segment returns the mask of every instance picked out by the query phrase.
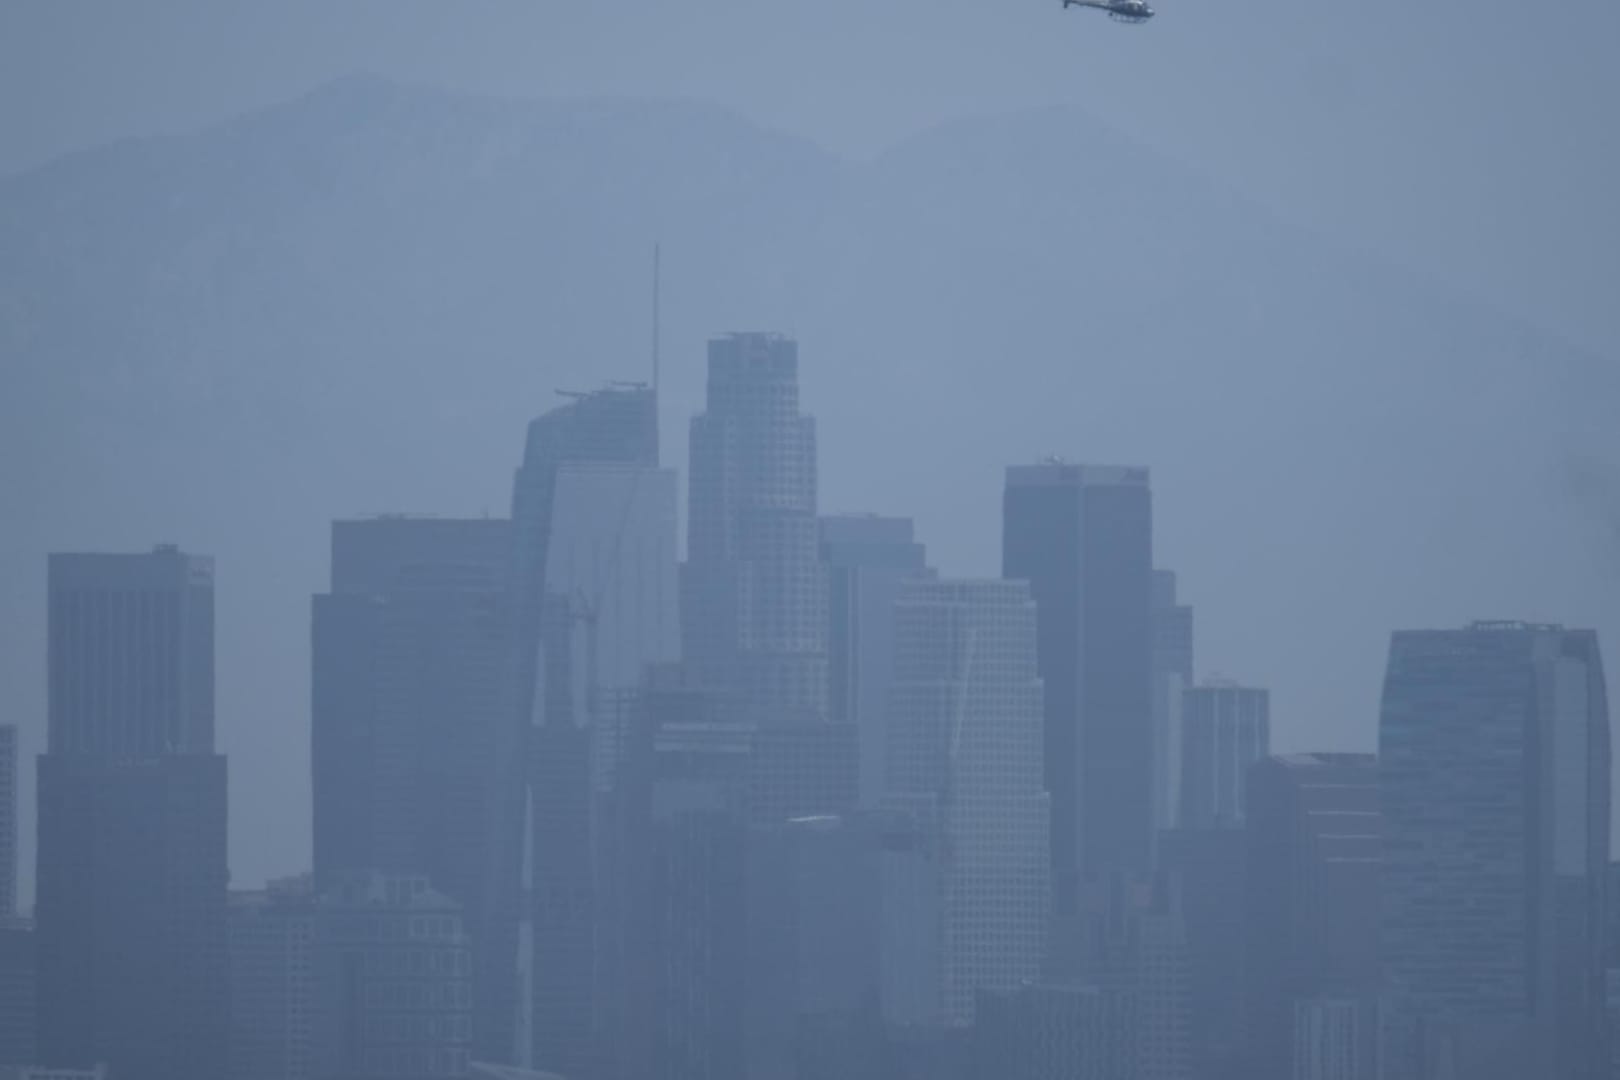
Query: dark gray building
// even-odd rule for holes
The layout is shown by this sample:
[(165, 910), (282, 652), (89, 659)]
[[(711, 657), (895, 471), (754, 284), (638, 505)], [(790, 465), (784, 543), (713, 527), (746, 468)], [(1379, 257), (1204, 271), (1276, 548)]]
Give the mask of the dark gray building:
[(1140, 1080), (1193, 1080), (1192, 1006), (1193, 989), (1190, 951), (1184, 907), (1185, 885), (1176, 875), (1160, 872), (1137, 874), (1119, 872), (1089, 877), (1081, 893), (1077, 966), (1081, 978), (1105, 990), (1123, 995), (1129, 1004), (1128, 1022), (1135, 1069), (1125, 1074)]
[(860, 801), (863, 806), (877, 806), (883, 791), (887, 698), (893, 668), (894, 604), (902, 581), (929, 574), (924, 545), (915, 541), (911, 519), (851, 514), (820, 518), (820, 550), (827, 568), (829, 591), (829, 720), (856, 726), (860, 745)]
[(322, 893), (353, 872), (372, 871), (423, 878), (460, 905), (475, 960), (477, 1046), (483, 1058), (501, 1063), (514, 1057), (526, 743), (518, 689), (514, 610), (508, 586), (509, 526), (505, 520), (389, 517), (333, 523), (332, 592), (314, 597), (312, 715), (315, 881)]
[[(1342, 1029), (1346, 1014), (1328, 1004), (1345, 1001), (1360, 1003), (1349, 1015), (1360, 1022), (1361, 1069), (1370, 1068), (1372, 1027), (1366, 1007), (1377, 993), (1379, 976), (1379, 924), (1384, 835), (1379, 806), (1377, 758), (1370, 754), (1316, 753), (1265, 758), (1250, 769), (1246, 828), (1248, 869), (1245, 983), (1248, 1075), (1257, 1080), (1293, 1080), (1295, 1057), (1311, 1058), (1310, 1049), (1325, 1027)], [(1365, 1070), (1344, 1080), (1374, 1080)]]
[(1172, 571), (1157, 568), (1153, 572), (1154, 681), (1153, 686), (1156, 826), (1161, 829), (1174, 828), (1179, 816), (1181, 753), (1180, 745), (1182, 692), (1194, 684), (1194, 614), (1191, 606), (1178, 602), (1177, 575)]
[(1189, 1010), (1188, 1025), (1189, 1052), (1194, 1080), (1250, 1080), (1242, 1065), (1245, 1049), (1243, 1040), (1247, 914), (1247, 838), (1242, 828), (1171, 829), (1160, 835), (1160, 864), (1181, 884), (1182, 910), (1186, 930)]
[(1381, 797), (1386, 828), (1383, 945), (1387, 995), (1384, 1064), (1388, 1080), (1429, 1080), (1448, 1068), (1473, 1080), (1543, 1077), (1547, 1080), (1589, 1080), (1603, 1065), (1603, 940), (1610, 813), (1609, 721), (1601, 656), (1594, 632), (1518, 622), (1487, 622), (1457, 630), (1397, 632), (1391, 643), (1379, 732)]
[(420, 1080), (467, 1077), (473, 1056), (473, 963), (459, 904), (433, 889), (425, 878), (374, 873), (341, 874), (317, 900), (312, 949), (314, 1017), (312, 1075), (319, 1080)]
[(18, 751), (17, 728), (12, 725), (0, 725), (0, 922), (16, 914), (18, 858)]
[(514, 569), (519, 624), (516, 695), (528, 741), (528, 938), (523, 963), (529, 1027), (526, 1057), (534, 1067), (580, 1078), (596, 1075), (600, 1061), (612, 1059), (615, 955), (615, 868), (616, 834), (611, 820), (617, 748), (617, 702), (636, 691), (647, 666), (678, 660), (676, 476), (658, 467), (657, 396), (646, 386), (616, 386), (579, 395), (532, 421), (513, 487)]
[(1155, 833), (1153, 707), (1154, 642), (1151, 496), (1147, 469), (1049, 463), (1007, 469), (1003, 522), (1003, 577), (1030, 581), (1038, 612), (1039, 673), (1045, 685), (1045, 777), (1052, 804), (1051, 847), (1056, 915), (1061, 919), (1074, 916), (1080, 881), (1087, 876), (1151, 868)]
[(1252, 765), (1270, 753), (1270, 691), (1213, 680), (1183, 691), (1181, 712), (1179, 821), (1182, 828), (1199, 829), (1241, 826), (1244, 820), (1248, 771)]
[(48, 752), (39, 758), (37, 883), (38, 1053), (46, 1066), (87, 1067), (102, 1063), (124, 1080), (216, 1080), (226, 1072), (229, 1019), (226, 944), (226, 764), (214, 750), (213, 561), (162, 546), (148, 555), (53, 555), (50, 560)]
[(680, 588), (684, 654), (700, 683), (736, 694), (752, 712), (751, 719), (763, 724), (825, 719), (827, 711), (827, 590), (818, 546), (816, 436), (814, 419), (799, 412), (797, 343), (774, 333), (735, 333), (709, 342), (706, 411), (692, 420), (690, 444), (688, 550)]
[(529, 423), (522, 462), (514, 473), (511, 540), (517, 588), (527, 609), (538, 609), (544, 598), (559, 469), (573, 463), (617, 464), (655, 470), (659, 464), (657, 398), (653, 389), (639, 386), (623, 386), (582, 393), (568, 393), (569, 403), (541, 415)]
[(1077, 980), (1035, 982), (1014, 990), (979, 993), (972, 1043), (973, 1062), (971, 1080), (1120, 1080), (1138, 1075), (1135, 1010), (1130, 993)]
[(273, 881), (263, 890), (231, 892), (229, 912), (229, 945), (231, 992), (230, 1080), (311, 1080), (314, 1013), (313, 988), (313, 945), (315, 908), (312, 875), (295, 878)]
[(748, 854), (747, 928), (748, 932), (747, 1071), (752, 1080), (852, 1080), (861, 1076), (876, 1080), (882, 1061), (880, 984), (882, 832), (877, 821), (863, 815), (807, 817), (751, 829)]
[(0, 921), (0, 1066), (31, 1064), (38, 1060), (36, 1036), (36, 958), (35, 935), (31, 923), (18, 918)]

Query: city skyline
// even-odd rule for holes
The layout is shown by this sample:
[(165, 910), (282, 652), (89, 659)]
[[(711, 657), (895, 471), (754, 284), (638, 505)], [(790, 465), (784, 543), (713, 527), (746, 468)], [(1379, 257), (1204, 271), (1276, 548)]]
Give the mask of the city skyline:
[(1352, 9), (1123, 0), (1105, 16), (1065, 0), (555, 5), (388, 0), (237, 5), (0, 3), (0, 425), (0, 1080), (1620, 1080), (1620, 780), (1609, 679), (1620, 667), (1620, 246), (1620, 144), (1604, 136), (1620, 10), (1588, 0), (1539, 20), (1508, 0), (1414, 8), (1398, 33)]
[[(607, 378), (600, 390), (569, 395), (587, 402), (593, 398), (632, 395), (652, 404), (652, 408), (643, 413), (648, 417), (647, 422), (655, 432), (658, 427), (657, 393), (641, 384), (628, 384)], [(677, 544), (681, 557), (678, 563), (684, 567), (688, 512), (686, 503), (687, 477), (683, 470), (674, 466), (660, 466), (661, 471), (675, 474), (677, 493), (677, 520), (683, 524), (677, 533)], [(34, 882), (33, 860), (22, 856), (33, 853), (29, 835), (19, 836), (18, 852), (17, 893), (19, 907), (25, 897), (31, 897)], [(1354, 746), (1339, 745), (1311, 747), (1298, 741), (1285, 714), (1284, 721), (1275, 730), (1282, 737), (1277, 740), (1277, 751), (1284, 752), (1352, 751)], [(377, 520), (453, 520), (455, 516), (429, 511), (379, 511), (369, 515), (350, 518), (354, 521)], [(259, 887), (277, 877), (296, 874), (304, 869), (296, 865), (287, 865), (262, 877), (233, 878), (233, 883), (245, 887)], [(19, 832), (23, 826), (32, 825), (32, 805), (21, 797), (32, 787), (19, 764)], [(1224, 664), (1220, 669), (1206, 668), (1194, 672), (1195, 685), (1199, 678), (1225, 679), (1230, 671), (1244, 669), (1241, 665)], [(1190, 634), (1191, 608), (1183, 605), (1166, 610), (1173, 613), (1170, 617), (1185, 620), (1182, 630), (1171, 630), (1167, 628), (1159, 633)], [(19, 762), (27, 761), (20, 753), (27, 750), (27, 724), (11, 726), (18, 728)], [(1154, 570), (1155, 588), (1161, 588), (1178, 576), (1169, 571)], [(823, 516), (830, 518), (847, 517), (858, 521), (863, 514), (840, 511)], [(656, 444), (647, 443), (646, 460), (657, 460)], [(1376, 734), (1376, 709), (1372, 709), (1368, 727)], [(644, 453), (638, 449), (625, 449), (624, 453), (634, 455)], [(1184, 662), (1191, 663), (1190, 651)], [(175, 545), (163, 544), (157, 546), (167, 548)], [(1008, 467), (1025, 468), (1030, 466), (1018, 465)], [(930, 573), (940, 572), (930, 567)], [(1360, 740), (1348, 740), (1352, 745)], [(521, 481), (517, 490), (521, 491)]]
[[(1011, 1080), (1050, 1080), (1047, 1053), (1075, 1063), (1080, 1030), (1110, 1041), (1082, 1080), (1218, 1080), (1239, 1061), (1267, 1080), (1451, 1080), (1454, 1066), (1587, 1080), (1608, 1045), (1601, 927), (1609, 912), (1609, 719), (1596, 632), (1516, 621), (1392, 633), (1377, 755), (1272, 753), (1270, 692), (1192, 673), (1197, 637), (1172, 573), (1155, 568), (1148, 469), (1053, 460), (1006, 466), (1002, 578), (940, 577), (907, 518), (817, 514), (813, 422), (797, 407), (798, 343), (783, 335), (743, 334), (713, 339), (711, 412), (694, 419), (695, 558), (677, 562), (677, 474), (650, 454), (657, 395), (637, 388), (581, 396), (533, 421), (509, 519), (387, 515), (331, 521), (330, 588), (311, 603), (315, 857), (309, 877), (227, 896), (225, 756), (214, 751), (214, 561), (164, 544), (143, 555), (51, 556), (51, 751), (40, 758), (44, 893), (35, 931), (20, 923), (0, 945), (38, 949), (38, 1054), (50, 1065), (112, 1065), (136, 1079), (229, 1065), (234, 1078), (471, 1074), (478, 1062), (632, 1080), (656, 1063), (673, 1078), (810, 1077), (969, 1044), (985, 1070), (998, 1052), (1022, 1063)], [(142, 963), (194, 1001), (216, 983), (209, 1010), (165, 1014), (128, 996), (138, 973), (116, 941), (133, 935), (156, 947)], [(832, 907), (795, 895), (820, 873), (849, 886)], [(132, 905), (85, 889), (84, 871), (129, 884)], [(1437, 923), (1428, 896), (1439, 878), (1459, 916)], [(832, 1030), (851, 1039), (835, 1055), (811, 1046)], [(863, 777), (879, 768), (880, 794), (862, 799)], [(110, 988), (94, 1010), (86, 971)], [(1457, 991), (1463, 953), (1479, 980)]]

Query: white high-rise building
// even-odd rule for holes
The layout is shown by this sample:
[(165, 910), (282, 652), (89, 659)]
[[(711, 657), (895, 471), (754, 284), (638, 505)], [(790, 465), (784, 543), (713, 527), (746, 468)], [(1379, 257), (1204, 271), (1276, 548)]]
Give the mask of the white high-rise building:
[(913, 949), (916, 979), (886, 963), (885, 980), (909, 990), (890, 1012), (891, 1021), (958, 1027), (972, 1024), (977, 990), (1008, 991), (1037, 976), (1047, 947), (1050, 904), (1049, 843), (1050, 809), (1043, 782), (1042, 684), (1036, 672), (1036, 611), (1027, 583), (1018, 581), (913, 581), (902, 583), (896, 603), (886, 799), (892, 808), (909, 811), (937, 840), (937, 921), (931, 927), (931, 948)]
[(683, 646), (686, 662), (705, 685), (735, 692), (752, 710), (758, 723), (773, 724), (823, 719), (827, 711), (827, 587), (818, 541), (815, 420), (799, 412), (797, 343), (774, 333), (736, 333), (709, 342), (706, 412), (691, 421), (688, 553), (682, 581)]
[(1247, 774), (1250, 767), (1270, 753), (1270, 695), (1267, 689), (1241, 686), (1226, 680), (1212, 679), (1183, 691), (1180, 711), (1181, 732), (1179, 742), (1180, 771), (1179, 822), (1183, 829), (1240, 828), (1245, 820)]

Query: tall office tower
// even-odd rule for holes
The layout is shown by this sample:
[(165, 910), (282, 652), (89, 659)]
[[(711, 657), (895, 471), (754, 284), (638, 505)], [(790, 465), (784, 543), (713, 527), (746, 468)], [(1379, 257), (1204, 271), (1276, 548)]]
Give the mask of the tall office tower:
[(38, 1060), (36, 1036), (36, 952), (34, 931), (28, 921), (15, 917), (0, 924), (0, 1066), (31, 1064)]
[(525, 962), (528, 1017), (528, 1064), (567, 1077), (592, 1078), (602, 1042), (598, 1012), (601, 1006), (597, 977), (599, 921), (597, 880), (594, 867), (597, 851), (591, 782), (591, 730), (568, 723), (551, 723), (530, 731), (530, 904)]
[(611, 881), (600, 926), (599, 966), (607, 1000), (606, 1043), (599, 1074), (621, 1080), (739, 1076), (743, 1061), (746, 818), (751, 729), (733, 720), (734, 710), (724, 696), (701, 688), (678, 664), (653, 669), (634, 702), (622, 702), (622, 721), (603, 832), (611, 834), (602, 868)]
[(887, 798), (892, 807), (909, 811), (940, 836), (949, 855), (940, 873), (938, 912), (936, 981), (922, 1017), (937, 1028), (971, 1026), (976, 991), (1014, 988), (1038, 972), (1048, 944), (1050, 885), (1048, 862), (1049, 799), (1042, 785), (1041, 681), (1036, 672), (1036, 610), (1026, 583), (1009, 581), (918, 581), (904, 582), (896, 602), (895, 669), (891, 690)]
[(17, 846), (17, 729), (13, 726), (0, 726), (0, 1066), (30, 1064), (36, 1060), (36, 971), (35, 938), (31, 921), (16, 916)]
[(893, 663), (893, 607), (901, 580), (927, 575), (925, 547), (914, 540), (912, 520), (864, 515), (839, 515), (820, 518), (820, 551), (827, 568), (829, 589), (829, 717), (833, 722), (853, 724), (859, 732), (859, 798), (862, 806), (874, 807), (882, 800), (887, 698)]
[(312, 1076), (313, 1023), (312, 960), (315, 908), (312, 875), (269, 882), (264, 890), (231, 892), (229, 912), (229, 943), (231, 994), (230, 1080), (309, 1080)]
[(678, 660), (675, 472), (624, 463), (565, 462), (554, 468), (544, 552), (547, 563), (538, 645), (538, 695), (530, 712), (530, 835), (528, 980), (530, 1025), (528, 1060), (533, 1066), (567, 1076), (590, 1077), (604, 1042), (604, 987), (599, 977), (603, 879), (597, 868), (603, 811), (592, 791), (596, 729), (612, 721), (600, 714), (603, 701), (635, 689), (647, 667)]
[(823, 719), (827, 711), (827, 591), (818, 549), (816, 443), (814, 420), (799, 413), (797, 343), (773, 334), (737, 333), (709, 342), (707, 411), (691, 421), (688, 561), (683, 569), (681, 607), (685, 656), (702, 683), (739, 693), (760, 724)]
[(1190, 958), (1183, 907), (1184, 889), (1174, 875), (1159, 873), (1134, 874), (1121, 872), (1088, 878), (1080, 896), (1078, 966), (1082, 979), (1107, 990), (1125, 995), (1129, 1003), (1130, 1037), (1134, 1046), (1135, 1071), (1129, 1074), (1140, 1080), (1190, 1080), (1192, 1060), (1190, 1015), (1192, 1000)]
[(973, 1066), (969, 1080), (1116, 1080), (1137, 1075), (1134, 1010), (1129, 994), (1076, 980), (1034, 982), (1006, 992), (980, 992), (973, 1043)]
[(1241, 828), (1170, 829), (1160, 835), (1160, 865), (1180, 883), (1187, 948), (1188, 988), (1188, 1037), (1193, 1076), (1201, 1080), (1245, 1080), (1244, 1009), (1248, 888), (1247, 883), (1247, 835)]
[[(1326, 1002), (1375, 1000), (1379, 976), (1379, 920), (1384, 831), (1379, 807), (1377, 758), (1368, 754), (1320, 753), (1270, 757), (1251, 767), (1246, 822), (1249, 867), (1246, 945), (1248, 1075), (1257, 1080), (1292, 1080), (1291, 1063), (1299, 1056), (1310, 1057), (1329, 1016), (1335, 1026), (1344, 1024), (1344, 1014)], [(1353, 1015), (1370, 1024), (1366, 1007)], [(1354, 1080), (1374, 1080), (1366, 1073)]]
[(1052, 799), (1052, 867), (1057, 918), (1074, 917), (1081, 878), (1151, 868), (1154, 835), (1153, 656), (1151, 501), (1147, 469), (1048, 463), (1007, 469), (1003, 525), (1003, 577), (1028, 580), (1038, 609), (1039, 672), (1045, 684), (1045, 782)]
[(17, 727), (10, 725), (0, 725), (0, 922), (16, 914), (18, 855), (17, 811), (18, 807), (18, 754)]
[(87, 1067), (103, 1063), (122, 1080), (217, 1080), (227, 1070), (228, 1001), (226, 942), (227, 840), (226, 763), (214, 750), (213, 561), (162, 546), (145, 555), (52, 555), (49, 562), (48, 751), (38, 761), (37, 935), (39, 1056), (46, 1066)]
[(1383, 944), (1388, 1001), (1384, 1063), (1388, 1080), (1428, 1079), (1443, 1067), (1474, 1080), (1539, 1077), (1549, 1080), (1586, 1080), (1600, 1069), (1603, 932), (1609, 835), (1610, 766), (1608, 713), (1601, 660), (1595, 633), (1514, 622), (1490, 622), (1452, 631), (1398, 631), (1392, 640), (1380, 722), (1380, 780), (1386, 833)]
[(853, 811), (857, 805), (858, 734), (854, 724), (811, 722), (750, 726), (750, 771), (747, 806), (750, 823), (769, 825), (804, 816), (839, 815)]
[(852, 1080), (862, 1076), (874, 1079), (881, 1065), (880, 948), (882, 831), (878, 820), (865, 815), (808, 817), (751, 829), (748, 853), (747, 927), (748, 931), (747, 1074), (755, 1080)]
[(422, 877), (461, 906), (475, 960), (476, 1044), (482, 1058), (499, 1062), (515, 1056), (516, 960), (526, 768), (522, 719), (515, 698), (513, 616), (507, 586), (508, 522), (389, 517), (333, 523), (332, 592), (314, 598), (312, 681), (315, 875), (317, 891), (328, 891), (346, 872), (367, 871)]
[(647, 665), (670, 663), (680, 659), (680, 629), (677, 607), (677, 480), (675, 470), (611, 463), (568, 463), (556, 470), (547, 552), (546, 593), (570, 614), (576, 668), (573, 672), (573, 723), (587, 722), (592, 692), (631, 689), (639, 685)]
[(320, 1080), (420, 1080), (467, 1077), (472, 1056), (473, 998), (472, 959), (458, 904), (432, 888), (426, 878), (363, 872), (337, 874), (331, 887), (317, 898), (312, 951), (314, 1018), (313, 1076)]
[(1363, 996), (1301, 999), (1294, 1003), (1293, 1029), (1294, 1033), (1291, 1080), (1373, 1080), (1377, 1075), (1377, 1038), (1376, 1005)]
[(536, 611), (543, 600), (549, 569), (548, 549), (552, 538), (558, 487), (558, 471), (563, 465), (576, 463), (629, 466), (655, 470), (659, 464), (657, 402), (655, 391), (637, 385), (569, 395), (570, 403), (546, 413), (529, 423), (523, 460), (515, 474), (512, 513), (513, 569), (518, 590), (528, 608)]
[(654, 751), (654, 773), (648, 797), (648, 889), (648, 948), (643, 956), (654, 963), (651, 990), (654, 1074), (662, 1080), (740, 1080), (745, 1075), (746, 913), (746, 798), (750, 736), (746, 727), (720, 722), (689, 723), (679, 712), (676, 719), (659, 724)]
[(1182, 711), (1180, 824), (1182, 828), (1196, 829), (1242, 827), (1245, 814), (1247, 778), (1250, 767), (1269, 753), (1269, 690), (1243, 687), (1231, 682), (1213, 680), (1184, 691)]
[(1156, 827), (1162, 830), (1174, 827), (1179, 819), (1179, 805), (1181, 762), (1181, 708), (1183, 691), (1194, 684), (1194, 627), (1193, 608), (1178, 602), (1176, 573), (1156, 568), (1153, 572), (1153, 603), (1154, 669), (1153, 698), (1154, 722), (1154, 786)]
[(606, 809), (593, 791), (595, 746), (612, 751), (613, 718), (601, 715), (603, 705), (635, 690), (648, 666), (678, 660), (676, 475), (658, 464), (656, 398), (652, 390), (635, 386), (587, 393), (533, 421), (514, 487), (515, 566), (522, 629), (519, 638), (520, 697), (530, 740), (527, 944), (523, 947), (527, 1003), (526, 1059), (535, 1067), (582, 1078), (591, 1074), (607, 1040), (603, 957), (605, 889), (611, 882), (597, 864), (607, 833), (599, 820)]

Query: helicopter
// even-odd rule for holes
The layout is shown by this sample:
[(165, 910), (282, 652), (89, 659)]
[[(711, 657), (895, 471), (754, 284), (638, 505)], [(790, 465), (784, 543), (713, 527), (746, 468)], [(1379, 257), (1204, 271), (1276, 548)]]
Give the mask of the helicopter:
[(1143, 23), (1155, 14), (1154, 10), (1146, 0), (1063, 0), (1063, 7), (1078, 6), (1094, 8), (1107, 12), (1110, 18), (1120, 22), (1135, 23)]

